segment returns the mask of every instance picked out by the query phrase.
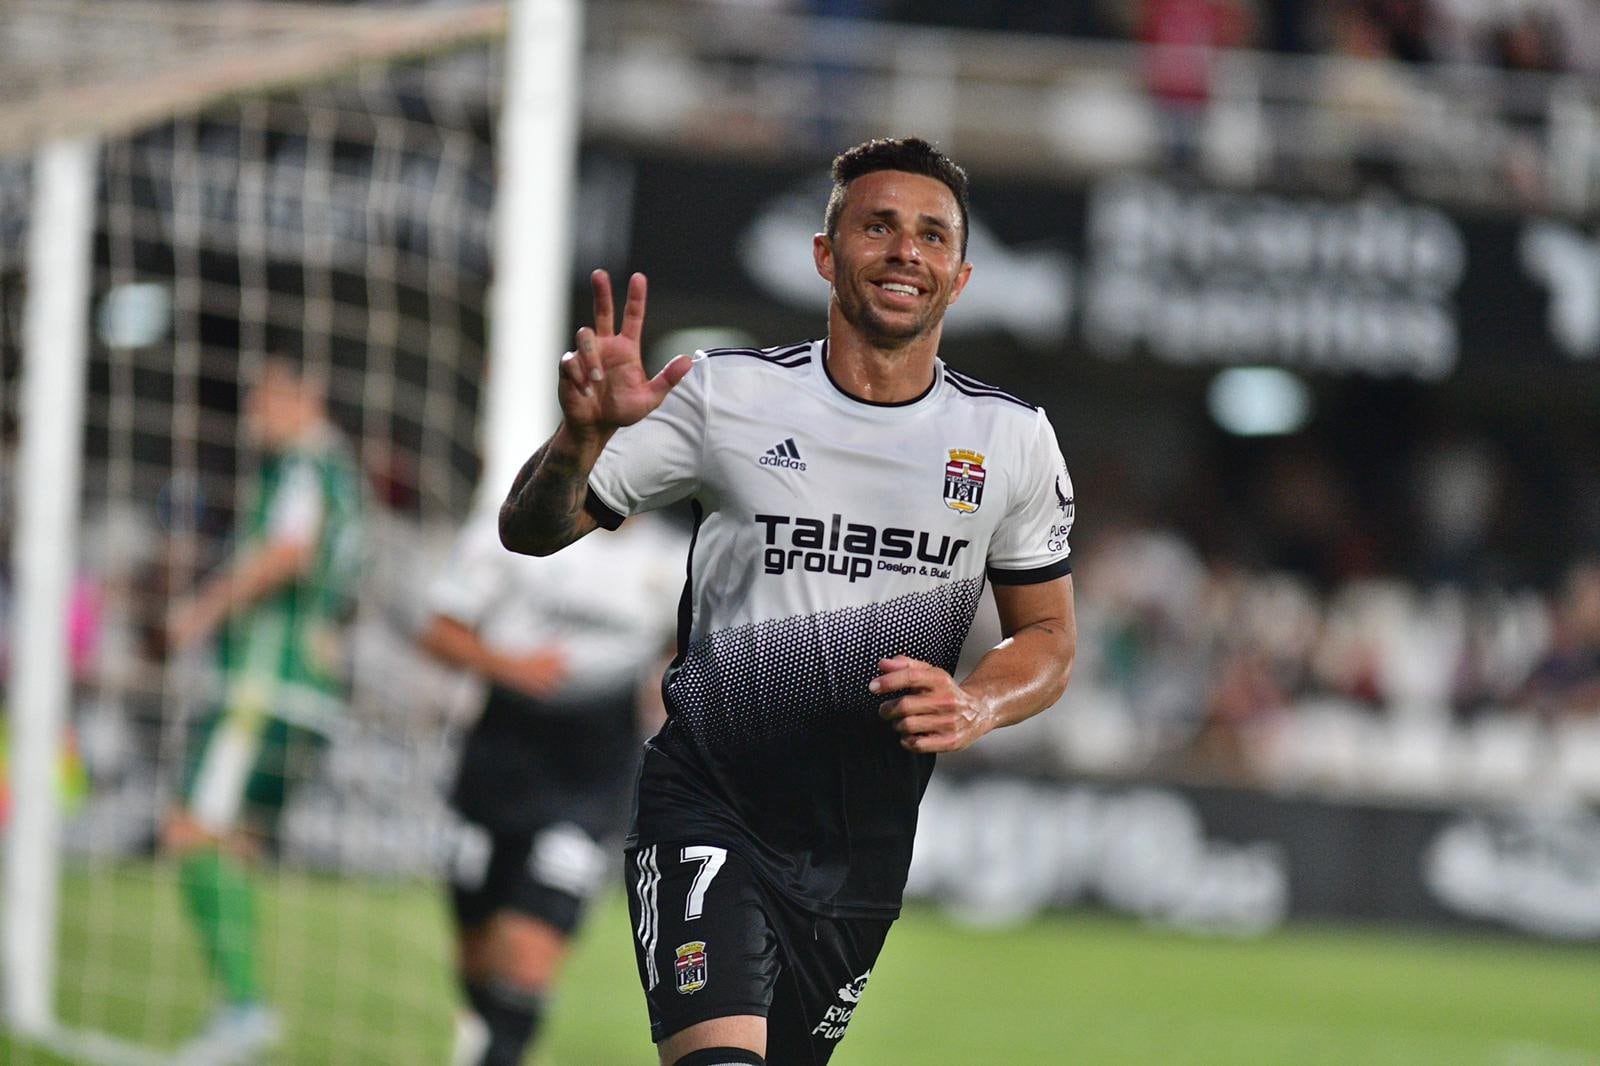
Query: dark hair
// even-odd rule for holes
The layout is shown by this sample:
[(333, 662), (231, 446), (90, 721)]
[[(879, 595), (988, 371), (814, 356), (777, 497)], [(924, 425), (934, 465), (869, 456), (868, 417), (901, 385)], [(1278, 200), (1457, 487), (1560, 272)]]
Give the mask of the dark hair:
[(939, 180), (949, 188), (958, 205), (961, 228), (961, 255), (965, 258), (968, 240), (968, 180), (965, 171), (937, 148), (921, 138), (876, 138), (857, 145), (838, 155), (832, 162), (833, 187), (825, 210), (824, 223), (825, 231), (830, 238), (835, 236), (849, 184), (863, 175), (888, 170), (915, 173)]

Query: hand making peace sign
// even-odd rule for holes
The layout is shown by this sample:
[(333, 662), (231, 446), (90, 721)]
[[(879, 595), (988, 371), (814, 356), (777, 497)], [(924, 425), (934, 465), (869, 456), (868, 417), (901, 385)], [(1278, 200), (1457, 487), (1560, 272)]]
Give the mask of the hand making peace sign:
[(615, 429), (635, 423), (650, 413), (691, 369), (692, 359), (685, 355), (676, 356), (653, 378), (646, 377), (639, 345), (646, 305), (646, 278), (641, 272), (631, 275), (620, 332), (612, 332), (615, 316), (610, 278), (603, 269), (591, 273), (594, 298), (594, 327), (582, 327), (577, 334), (577, 348), (562, 357), (558, 396), (565, 420), (571, 430), (582, 435), (608, 435)]

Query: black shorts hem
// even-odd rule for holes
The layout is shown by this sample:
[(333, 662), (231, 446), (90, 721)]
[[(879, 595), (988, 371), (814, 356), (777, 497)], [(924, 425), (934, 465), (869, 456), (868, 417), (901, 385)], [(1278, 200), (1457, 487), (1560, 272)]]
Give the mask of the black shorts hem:
[(589, 903), (589, 899), (536, 882), (491, 895), (484, 892), (468, 892), (452, 886), (451, 900), (458, 927), (475, 930), (484, 927), (499, 913), (510, 913), (549, 926), (567, 938), (573, 937), (581, 926)]
[(701, 1010), (675, 1015), (671, 1022), (652, 1020), (650, 1026), (652, 1043), (658, 1043), (686, 1029), (702, 1022), (720, 1018), (748, 1015), (769, 1018), (769, 1005), (758, 1003), (745, 1004), (710, 1004)]

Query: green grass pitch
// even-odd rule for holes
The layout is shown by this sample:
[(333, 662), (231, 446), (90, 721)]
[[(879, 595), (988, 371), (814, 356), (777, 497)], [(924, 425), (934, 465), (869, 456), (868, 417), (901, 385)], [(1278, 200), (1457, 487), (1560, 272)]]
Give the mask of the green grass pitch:
[[(929, 908), (912, 908), (896, 927), (834, 1064), (841, 1066), (1119, 1064), (1546, 1066), (1600, 1062), (1600, 949), (1367, 928), (1297, 928), (1255, 941), (1208, 940), (1093, 914), (1054, 916), (1001, 932), (964, 929)], [(286, 1043), (276, 1063), (445, 1063), (453, 992), (445, 968), (449, 953), (443, 897), (431, 886), (371, 886), (288, 873), (272, 876), (262, 916), (273, 943), (265, 964), (271, 993), (286, 1018)], [(203, 1018), (205, 980), (168, 869), (134, 864), (66, 879), (59, 1006), (67, 1020), (170, 1049)], [(570, 963), (535, 1066), (652, 1065), (620, 890), (600, 904)], [(0, 1062), (51, 1066), (70, 1060), (0, 1035)]]

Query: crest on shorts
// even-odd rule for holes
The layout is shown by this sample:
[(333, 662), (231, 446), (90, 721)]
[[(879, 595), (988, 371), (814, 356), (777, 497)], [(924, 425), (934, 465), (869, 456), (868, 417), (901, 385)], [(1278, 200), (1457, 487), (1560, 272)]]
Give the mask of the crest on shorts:
[(983, 455), (974, 451), (962, 449), (953, 449), (948, 451), (949, 459), (945, 469), (944, 490), (944, 502), (947, 507), (965, 513), (972, 513), (978, 510), (981, 504), (986, 473)]
[(704, 941), (693, 941), (678, 946), (675, 950), (676, 957), (675, 962), (676, 986), (679, 994), (687, 995), (697, 992), (707, 985), (707, 960)]

